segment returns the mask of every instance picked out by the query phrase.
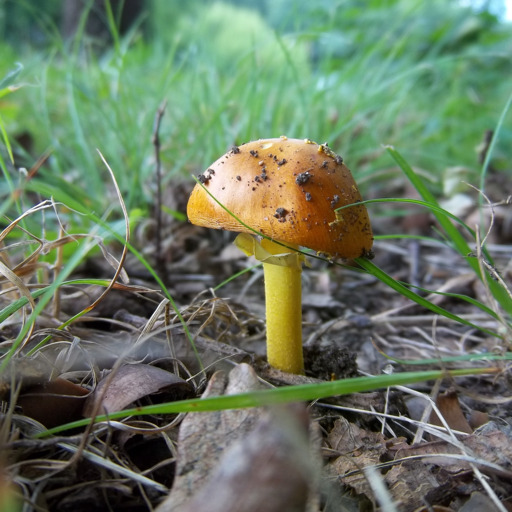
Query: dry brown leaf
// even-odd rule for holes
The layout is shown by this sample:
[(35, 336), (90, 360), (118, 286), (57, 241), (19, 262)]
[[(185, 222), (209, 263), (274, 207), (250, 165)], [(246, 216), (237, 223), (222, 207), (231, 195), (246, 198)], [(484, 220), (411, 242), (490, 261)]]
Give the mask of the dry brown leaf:
[[(158, 508), (158, 512), (178, 511), (183, 512), (254, 512), (262, 510), (269, 512), (296, 512), (305, 510), (307, 495), (315, 480), (307, 437), (308, 421), (304, 407), (282, 407), (278, 409), (254, 408), (189, 414), (181, 424), (178, 445), (178, 460), (174, 485), (170, 495)], [(245, 364), (240, 364), (231, 371), (228, 380), (222, 371), (214, 374), (203, 397), (259, 390), (263, 387), (252, 368)]]
[(24, 414), (38, 421), (46, 427), (50, 428), (77, 420), (81, 419), (81, 414), (85, 400), (85, 396), (90, 392), (85, 388), (64, 379), (58, 378), (51, 381), (30, 386), (23, 390), (18, 398), (17, 403), (22, 409)]
[(460, 508), (459, 512), (498, 512), (498, 510), (489, 497), (488, 497), (480, 492), (475, 492), (471, 494), (470, 499)]
[(382, 462), (396, 460), (395, 464), (389, 470), (383, 469), (382, 478), (387, 487), (394, 502), (398, 505), (400, 510), (414, 510), (428, 503), (432, 506), (445, 504), (457, 499), (467, 499), (469, 493), (479, 488), (479, 482), (468, 477), (472, 472), (472, 464), (479, 467), (482, 472), (508, 481), (512, 478), (512, 435), (508, 427), (500, 427), (492, 423), (486, 425), (475, 433), (458, 439), (466, 449), (466, 453), (461, 453), (460, 447), (444, 441), (431, 442), (410, 446), (403, 439), (385, 440), (381, 434), (367, 431), (345, 420), (339, 419), (328, 437), (332, 450), (338, 452), (339, 457), (327, 465), (330, 474), (339, 478), (342, 483), (376, 503), (373, 491), (365, 476), (364, 469), (369, 466), (381, 466)]
[(488, 423), (490, 419), (488, 413), (476, 410), (471, 410), (468, 420), (468, 422), (473, 430), (479, 428)]
[(87, 400), (83, 410), (83, 415), (88, 416), (95, 414), (103, 414), (121, 410), (143, 397), (163, 392), (170, 392), (176, 395), (177, 399), (184, 398), (191, 393), (192, 389), (191, 385), (175, 374), (151, 365), (141, 364), (124, 365), (110, 373), (99, 382), (93, 393)]
[(329, 472), (340, 476), (344, 484), (351, 487), (359, 494), (363, 494), (371, 498), (372, 494), (371, 488), (362, 470), (369, 465), (376, 465), (380, 463), (381, 456), (387, 451), (385, 440), (382, 434), (365, 430), (342, 418), (337, 421), (328, 436), (328, 442), (332, 450), (339, 453), (339, 457), (329, 464)]
[[(450, 428), (459, 432), (472, 433), (473, 430), (463, 414), (457, 394), (455, 390), (448, 390), (444, 393), (437, 396), (436, 403), (437, 407)], [(442, 422), (435, 411), (432, 411), (430, 418), (430, 422), (434, 425), (443, 426)]]
[(294, 411), (288, 410), (286, 414), (266, 416), (259, 421), (253, 431), (227, 448), (210, 477), (188, 503), (179, 509), (182, 512), (258, 512), (262, 510), (269, 512), (305, 512), (309, 489), (314, 483), (313, 470), (307, 445), (307, 417), (304, 409)]
[(387, 485), (391, 494), (400, 510), (412, 510), (432, 501), (426, 497), (435, 493), (440, 494), (442, 493), (441, 485), (432, 472), (430, 465), (421, 463), (417, 460), (405, 461), (399, 465), (394, 466), (387, 472), (383, 478)]
[[(500, 466), (500, 474), (508, 478), (512, 477), (512, 435), (492, 422), (490, 422), (475, 433), (461, 438), (460, 441), (467, 450), (467, 455), (480, 462), (484, 471), (495, 472), (495, 468), (490, 467), (486, 468), (484, 464)], [(393, 458), (397, 459), (413, 456), (429, 456), (428, 462), (441, 466), (444, 470), (455, 474), (469, 469), (468, 461), (452, 458), (448, 455), (461, 455), (460, 449), (444, 441), (437, 441), (410, 446), (402, 443)], [(429, 457), (440, 454), (434, 459)]]

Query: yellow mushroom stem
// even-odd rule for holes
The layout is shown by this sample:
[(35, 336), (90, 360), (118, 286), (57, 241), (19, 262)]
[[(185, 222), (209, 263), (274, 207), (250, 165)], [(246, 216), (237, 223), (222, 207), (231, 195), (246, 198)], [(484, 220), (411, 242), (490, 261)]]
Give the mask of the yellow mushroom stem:
[[(273, 367), (289, 373), (304, 374), (303, 350), (302, 342), (301, 267), (276, 265), (272, 263), (263, 263), (265, 290), (266, 314), (267, 346), (267, 361)], [(281, 254), (286, 248), (264, 238), (261, 245), (272, 254)]]
[[(253, 255), (263, 263), (265, 287), (267, 346), (267, 359), (271, 366), (286, 372), (300, 374), (304, 373), (302, 338), (301, 274), (305, 257), (297, 252), (291, 252), (287, 247), (264, 238), (261, 243), (251, 236), (242, 232), (235, 241), (235, 245), (249, 255)], [(286, 244), (290, 248), (296, 250), (297, 246)]]

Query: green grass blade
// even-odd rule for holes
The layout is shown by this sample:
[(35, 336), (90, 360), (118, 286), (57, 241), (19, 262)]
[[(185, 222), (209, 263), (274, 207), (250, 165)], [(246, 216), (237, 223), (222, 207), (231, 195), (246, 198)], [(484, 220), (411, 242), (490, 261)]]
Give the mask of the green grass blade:
[[(512, 91), (509, 96), (498, 121), (484, 160), (480, 176), (480, 181), (479, 188), (481, 191), (485, 191), (485, 184), (487, 173), (493, 152), (500, 132), (502, 128), (507, 114), (512, 107)], [(481, 193), (479, 196), (479, 204), (481, 208), (483, 205), (484, 198)]]
[(455, 356), (443, 357), (435, 359), (421, 359), (413, 360), (396, 358), (388, 355), (379, 349), (379, 352), (383, 357), (398, 364), (411, 366), (422, 365), (428, 366), (431, 365), (445, 365), (449, 363), (470, 362), (483, 361), (481, 362), (494, 361), (508, 361), (512, 360), (512, 353), (508, 352), (502, 355), (496, 354), (469, 354), (461, 356)]
[(459, 323), (479, 330), (495, 337), (501, 338), (501, 336), (495, 332), (478, 326), (456, 315), (420, 296), (408, 288), (408, 287), (394, 279), (372, 262), (363, 258), (356, 259), (358, 264), (381, 281), (405, 297), (433, 312)]
[[(283, 387), (254, 392), (185, 400), (163, 404), (132, 408), (96, 417), (96, 422), (150, 414), (170, 414), (192, 412), (202, 412), (265, 406), (294, 402), (307, 401), (380, 389), (392, 386), (405, 385), (447, 377), (451, 378), (459, 376), (494, 373), (496, 369), (480, 368), (471, 368), (445, 371), (437, 370), (414, 372), (407, 372), (371, 377), (359, 377), (334, 381)], [(50, 429), (36, 435), (37, 438), (47, 437), (72, 428), (83, 427), (90, 423), (91, 419), (85, 419)]]
[(385, 148), (405, 174), (420, 196), (431, 208), (434, 215), (441, 226), (453, 242), (454, 246), (461, 255), (465, 257), (468, 263), (479, 276), (480, 271), (476, 261), (470, 259), (467, 255), (471, 253), (471, 249), (464, 238), (452, 223), (447, 215), (445, 215), (444, 211), (439, 205), (433, 194), (430, 191), (421, 178), (410, 166), (400, 153), (390, 146)]
[(0, 98), (1, 98), (16, 89), (16, 87), (12, 86), (18, 76), (24, 68), (23, 64), (19, 62), (15, 63), (15, 68), (11, 69), (0, 81)]
[[(431, 209), (439, 224), (447, 235), (448, 239), (452, 241), (454, 247), (464, 259), (480, 280), (485, 281), (494, 297), (505, 311), (512, 316), (512, 300), (505, 289), (489, 275), (488, 271), (484, 271), (485, 275), (482, 274), (478, 260), (472, 256), (473, 252), (462, 235), (451, 221), (450, 217), (444, 214), (437, 201), (423, 181), (414, 171), (400, 153), (390, 146), (385, 147), (388, 152), (399, 166), (425, 202), (431, 205)], [(490, 257), (485, 253), (490, 262)]]
[(10, 143), (4, 123), (0, 114), (0, 132), (10, 160), (13, 165), (14, 165), (14, 158), (12, 150), (12, 147)]

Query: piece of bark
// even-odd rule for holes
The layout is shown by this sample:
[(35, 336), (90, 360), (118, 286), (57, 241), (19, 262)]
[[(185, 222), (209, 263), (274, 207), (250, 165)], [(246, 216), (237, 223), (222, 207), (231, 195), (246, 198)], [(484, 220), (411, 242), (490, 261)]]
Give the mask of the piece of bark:
[[(276, 408), (254, 408), (189, 414), (181, 424), (178, 442), (178, 457), (176, 477), (170, 496), (157, 508), (158, 512), (236, 512), (240, 511), (249, 512), (264, 510), (268, 512), (297, 512), (306, 510), (308, 494), (315, 483), (315, 472), (310, 454), (308, 436), (308, 417), (304, 406), (296, 405)], [(214, 374), (203, 397), (260, 390), (263, 386), (250, 366), (241, 363), (230, 372), (228, 380), (222, 372)]]

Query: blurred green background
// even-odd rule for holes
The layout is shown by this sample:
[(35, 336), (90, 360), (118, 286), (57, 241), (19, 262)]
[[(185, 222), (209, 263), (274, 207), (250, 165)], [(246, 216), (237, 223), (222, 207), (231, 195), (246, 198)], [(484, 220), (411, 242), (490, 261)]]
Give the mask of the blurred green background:
[[(512, 26), (498, 17), (504, 2), (485, 2), (477, 10), (450, 0), (301, 1), (297, 0), (225, 1), (129, 0), (125, 2), (41, 0), (3, 0), (0, 4), (0, 162), (4, 178), (0, 188), (4, 213), (13, 207), (12, 195), (16, 187), (38, 193), (40, 197), (70, 198), (99, 213), (112, 204), (113, 187), (95, 148), (100, 150), (113, 169), (130, 212), (148, 212), (155, 199), (155, 162), (152, 135), (156, 110), (166, 100), (167, 106), (160, 130), (164, 185), (167, 189), (201, 171), (232, 145), (259, 138), (283, 135), (327, 142), (347, 161), (363, 191), (382, 182), (382, 196), (387, 194), (385, 179), (394, 175), (393, 164), (382, 145), (393, 144), (417, 170), (431, 177), (432, 190), (441, 195), (445, 178), (455, 166), (463, 178), (477, 185), (481, 166), (477, 151), (487, 131), (494, 130), (512, 92)], [(509, 159), (512, 139), (510, 113), (506, 113), (493, 156), (493, 167), (500, 172), (511, 172)], [(18, 168), (30, 168), (46, 151), (51, 155), (30, 181)], [(135, 7), (135, 20), (129, 25), (121, 13)], [(74, 18), (65, 10), (75, 3)]]

